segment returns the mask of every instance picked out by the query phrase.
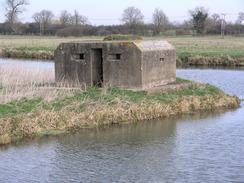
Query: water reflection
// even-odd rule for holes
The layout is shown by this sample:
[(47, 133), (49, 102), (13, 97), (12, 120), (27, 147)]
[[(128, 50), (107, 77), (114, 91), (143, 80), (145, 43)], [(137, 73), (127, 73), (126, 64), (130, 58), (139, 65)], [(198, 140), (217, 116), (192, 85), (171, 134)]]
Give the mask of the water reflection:
[(3, 65), (15, 65), (28, 66), (30, 68), (35, 68), (37, 67), (43, 69), (54, 69), (54, 62), (50, 61), (46, 61), (38, 60), (40, 61), (34, 60), (23, 60), (25, 59), (20, 60), (12, 59), (0, 58), (0, 66)]
[[(71, 171), (66, 180), (71, 181), (76, 177), (76, 181), (81, 179), (85, 182), (103, 180), (103, 182), (112, 181), (116, 176), (118, 181), (126, 181), (126, 177), (132, 175), (136, 176), (139, 181), (141, 175), (137, 173), (141, 171), (147, 166), (148, 161), (156, 161), (158, 157), (152, 156), (149, 158), (144, 158), (147, 156), (157, 148), (157, 144), (166, 143), (171, 136), (174, 136), (175, 130), (175, 122), (170, 120), (164, 120), (163, 122), (158, 120), (156, 123), (150, 121), (146, 123), (141, 123), (128, 125), (116, 126), (109, 128), (100, 129), (89, 133), (89, 135), (78, 133), (71, 136), (71, 138), (67, 138), (58, 143), (56, 151), (55, 166), (53, 175), (57, 175), (53, 179), (61, 182), (60, 175), (65, 175), (66, 170), (72, 170), (72, 167), (77, 167), (76, 171)], [(172, 148), (168, 146), (168, 151), (172, 151)], [(71, 159), (76, 160), (71, 163), (70, 162)]]
[(230, 70), (221, 70), (209, 69), (205, 70), (201, 69), (196, 69), (188, 68), (186, 69), (177, 69), (177, 77), (188, 79), (204, 83), (209, 83), (220, 88), (221, 89), (226, 93), (230, 95), (236, 95), (241, 98), (244, 99), (244, 71), (242, 70), (234, 70), (236, 71)]

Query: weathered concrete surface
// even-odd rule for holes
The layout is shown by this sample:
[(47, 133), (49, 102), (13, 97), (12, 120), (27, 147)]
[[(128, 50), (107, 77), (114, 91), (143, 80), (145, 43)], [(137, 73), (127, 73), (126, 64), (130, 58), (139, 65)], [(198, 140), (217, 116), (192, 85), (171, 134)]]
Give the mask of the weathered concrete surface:
[(95, 85), (107, 87), (115, 87), (123, 89), (144, 89), (166, 84), (175, 81), (176, 69), (176, 55), (174, 47), (165, 41), (159, 40), (136, 40), (134, 41), (85, 41), (65, 43), (60, 44), (55, 53), (55, 73), (56, 83), (72, 86), (86, 87), (87, 86), (95, 86)]
[(192, 85), (192, 83), (188, 82), (184, 83), (181, 83), (171, 84), (160, 86), (155, 87), (146, 89), (144, 90), (140, 90), (145, 92), (149, 95), (153, 95), (154, 94), (168, 92), (174, 91), (178, 91), (184, 89), (190, 88)]

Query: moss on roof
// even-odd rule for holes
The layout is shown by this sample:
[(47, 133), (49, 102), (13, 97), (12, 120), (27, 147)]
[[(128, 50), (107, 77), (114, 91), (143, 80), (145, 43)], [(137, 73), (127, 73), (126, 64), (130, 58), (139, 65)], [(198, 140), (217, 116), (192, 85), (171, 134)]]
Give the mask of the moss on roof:
[(134, 35), (109, 35), (111, 36), (107, 36), (102, 40), (105, 41), (120, 40), (142, 40), (142, 37)]

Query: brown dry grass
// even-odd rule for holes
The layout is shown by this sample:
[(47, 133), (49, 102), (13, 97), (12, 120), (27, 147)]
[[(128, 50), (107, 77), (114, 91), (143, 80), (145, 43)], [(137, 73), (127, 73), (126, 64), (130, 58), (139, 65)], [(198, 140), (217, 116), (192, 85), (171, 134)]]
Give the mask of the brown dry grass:
[(12, 117), (0, 119), (0, 144), (10, 143), (12, 139), (16, 137), (20, 138), (48, 131), (55, 130), (67, 131), (68, 130), (75, 130), (89, 126), (100, 126), (109, 125), (126, 121), (137, 121), (162, 117), (201, 110), (210, 110), (222, 107), (235, 107), (239, 106), (239, 101), (237, 97), (232, 97), (224, 95), (218, 95), (220, 96), (188, 97), (182, 97), (169, 104), (155, 102), (129, 103), (125, 104), (121, 102), (115, 106), (103, 105), (104, 106), (98, 105), (88, 107), (87, 109), (81, 112), (71, 111), (66, 108), (59, 111), (53, 111), (39, 110), (38, 112), (27, 114), (29, 115), (22, 114)]
[(61, 93), (66, 93), (70, 91), (63, 89), (58, 90), (53, 87), (54, 81), (55, 83), (55, 78), (53, 69), (46, 68), (45, 69), (40, 66), (30, 67), (25, 64), (20, 63), (18, 64), (4, 64), (0, 65), (0, 104), (6, 104), (6, 103), (24, 98), (32, 99), (38, 97), (42, 97), (46, 100), (51, 101), (49, 100), (53, 100), (58, 96), (63, 94)]
[[(200, 65), (217, 66), (244, 66), (244, 57), (235, 58), (228, 56), (221, 56), (223, 57), (215, 56), (210, 57), (200, 56), (193, 56), (186, 59), (188, 60), (184, 63), (190, 65)], [(181, 63), (177, 62), (179, 63), (177, 64), (182, 64), (182, 61)]]
[(54, 60), (54, 52), (52, 51), (24, 51), (16, 50), (13, 48), (11, 48), (11, 49), (3, 51), (0, 50), (0, 57), (7, 58), (22, 58), (26, 59), (43, 60)]
[(0, 119), (0, 144), (10, 143), (16, 137), (20, 138), (43, 133), (47, 131), (56, 130), (67, 131), (71, 131), (90, 126), (100, 126), (109, 125), (126, 121), (137, 121), (169, 116), (179, 114), (201, 110), (210, 110), (222, 107), (235, 107), (239, 106), (239, 99), (236, 97), (232, 97), (224, 95), (219, 95), (215, 96), (194, 97), (188, 96), (181, 97), (168, 104), (154, 101), (150, 102), (132, 103), (127, 103), (119, 102), (116, 106), (104, 105), (92, 105), (82, 111), (69, 110), (67, 107), (59, 111), (54, 111), (40, 110), (33, 113), (17, 115), (13, 117), (9, 117)]

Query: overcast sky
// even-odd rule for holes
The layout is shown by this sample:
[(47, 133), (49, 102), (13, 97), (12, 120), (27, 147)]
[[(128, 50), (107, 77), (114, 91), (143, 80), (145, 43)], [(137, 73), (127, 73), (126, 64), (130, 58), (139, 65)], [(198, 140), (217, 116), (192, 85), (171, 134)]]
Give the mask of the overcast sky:
[[(116, 0), (51, 0), (29, 0), (30, 4), (26, 6), (26, 10), (20, 17), (22, 22), (32, 21), (32, 15), (37, 12), (39, 12), (44, 9), (46, 10), (50, 10), (54, 13), (57, 19), (62, 10), (68, 10), (71, 14), (75, 10), (79, 11), (80, 14), (88, 17), (89, 21), (92, 25), (106, 25), (121, 24), (120, 20), (124, 9), (130, 6), (134, 6), (140, 9), (146, 19), (143, 20), (147, 23), (151, 21), (153, 12), (154, 12), (155, 8), (161, 8), (171, 21), (178, 21), (187, 20), (189, 17), (188, 10), (191, 10), (198, 6), (202, 6), (208, 9), (210, 14), (216, 13), (218, 14), (223, 13), (227, 13), (226, 20), (234, 22), (237, 18), (239, 12), (244, 12), (244, 0)], [(4, 21), (3, 14), (3, 10), (1, 10), (0, 19), (1, 23)]]

